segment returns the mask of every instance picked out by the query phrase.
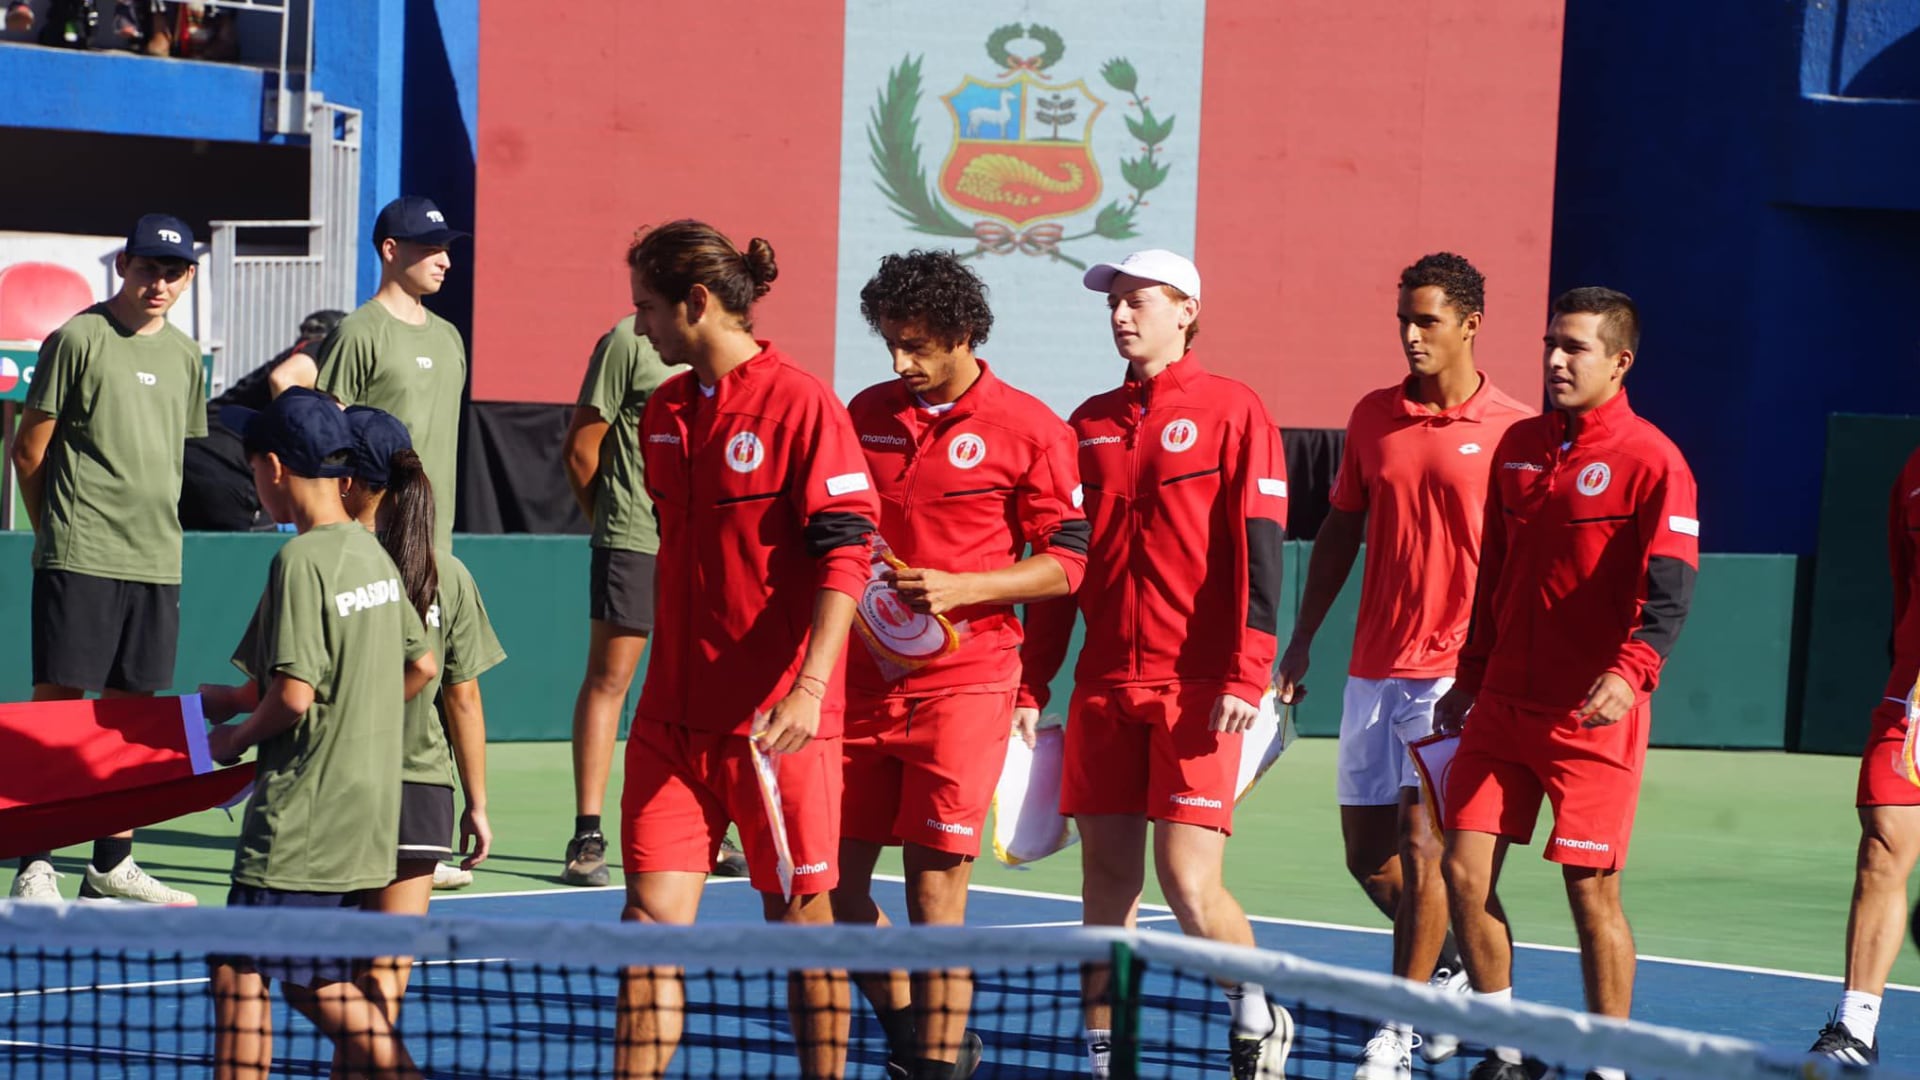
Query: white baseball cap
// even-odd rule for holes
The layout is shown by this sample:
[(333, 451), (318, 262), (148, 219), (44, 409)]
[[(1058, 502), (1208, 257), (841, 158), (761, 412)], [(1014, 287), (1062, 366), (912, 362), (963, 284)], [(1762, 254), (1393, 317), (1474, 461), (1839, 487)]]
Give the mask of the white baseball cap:
[(1198, 270), (1190, 260), (1174, 252), (1162, 249), (1148, 249), (1131, 253), (1117, 263), (1099, 263), (1088, 269), (1083, 276), (1083, 284), (1087, 289), (1098, 292), (1107, 292), (1114, 278), (1123, 274), (1172, 286), (1193, 299), (1199, 299), (1201, 282)]

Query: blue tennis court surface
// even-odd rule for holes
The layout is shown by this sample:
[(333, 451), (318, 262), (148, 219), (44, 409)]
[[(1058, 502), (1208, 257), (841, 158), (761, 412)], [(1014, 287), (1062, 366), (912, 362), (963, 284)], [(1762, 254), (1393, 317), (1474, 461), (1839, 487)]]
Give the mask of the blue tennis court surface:
[[(14, 1076), (129, 1077), (200, 1074), (205, 1070), (210, 1008), (200, 962), (84, 961), (48, 965), (13, 959), (0, 973), (0, 1070)], [(613, 973), (461, 961), (417, 968), (401, 1020), (411, 1048), (430, 1076), (610, 1075), (617, 987)], [(1636, 988), (1637, 1019), (1797, 1049), (1806, 1045), (1838, 993), (1833, 980), (1676, 962), (1642, 961)], [(1032, 1077), (1084, 1073), (1084, 1052), (1079, 1038), (1077, 971), (1048, 967), (979, 975), (974, 1023), (988, 1043), (979, 1076)], [(769, 1075), (794, 1069), (782, 977), (722, 974), (688, 979), (687, 1030), (673, 1071), (701, 1075)], [(1155, 1075), (1221, 1074), (1224, 1006), (1205, 984), (1150, 971), (1144, 988), (1150, 1025), (1165, 1029), (1167, 1049), (1147, 1052), (1142, 1068)], [(441, 914), (580, 921), (582, 933), (619, 917), (620, 892), (609, 888), (442, 897), (434, 905)], [(1256, 919), (1258, 944), (1337, 965), (1379, 970), (1386, 963), (1390, 939), (1382, 932)], [(1345, 1076), (1373, 1025), (1352, 1017), (1302, 1016), (1304, 1033), (1289, 1068), (1289, 1076)], [(1078, 925), (1078, 901), (1070, 898), (978, 888), (970, 899), (970, 920), (982, 926)], [(1580, 1007), (1579, 959), (1571, 951), (1522, 946), (1516, 959), (1516, 985), (1526, 998), (1573, 1008)], [(281, 1006), (276, 1017), (276, 1075), (327, 1075), (324, 1043)], [(1884, 1063), (1920, 1073), (1920, 1035), (1904, 1046), (1903, 1023), (1920, 1011), (1914, 991), (1890, 991), (1883, 1024)], [(760, 901), (744, 881), (713, 881), (700, 912), (703, 925), (760, 921)], [(882, 1076), (885, 1042), (857, 996), (848, 1076)], [(897, 915), (905, 909), (897, 882), (877, 883), (878, 900)], [(1143, 926), (1177, 930), (1165, 910), (1142, 909)], [(29, 1050), (51, 1057), (35, 1066), (21, 1060)], [(116, 988), (106, 994), (58, 992), (98, 986)], [(716, 955), (716, 967), (743, 958)]]

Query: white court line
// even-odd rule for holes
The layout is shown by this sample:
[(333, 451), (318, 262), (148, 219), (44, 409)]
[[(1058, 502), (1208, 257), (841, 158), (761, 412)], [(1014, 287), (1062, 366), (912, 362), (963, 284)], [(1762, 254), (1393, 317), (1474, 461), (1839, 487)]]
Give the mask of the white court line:
[[(1082, 926), (1081, 920), (1075, 920), (1003, 924), (983, 924), (984, 928), (995, 929), (1038, 928), (1072, 928)], [(1141, 917), (1137, 919), (1138, 924), (1172, 921), (1175, 917), (1170, 914)]]
[[(1790, 970), (1642, 954), (1637, 954), (1637, 959), (1643, 962), (1839, 984), (1845, 982), (1842, 977)], [(1383, 936), (1391, 936), (1391, 929), (1305, 920), (1249, 915), (1249, 921), (1259, 923)], [(990, 893), (1078, 904), (1080, 898), (1070, 895), (995, 886), (973, 885), (970, 890)], [(1516, 948), (1545, 952), (1577, 954), (1578, 948), (1556, 945), (1516, 942)], [(1920, 992), (1920, 985), (1889, 983), (1887, 988), (1909, 992)], [(1172, 910), (1165, 905), (1142, 903), (1140, 909), (1167, 912)], [(903, 882), (905, 878), (889, 875), (875, 875), (876, 880)]]
[[(449, 901), (577, 894), (593, 894), (623, 891), (624, 886), (610, 885), (606, 886), (559, 886), (537, 889), (466, 893), (432, 896), (431, 901), (436, 903)], [(749, 882), (748, 878), (733, 878), (709, 877), (705, 885), (709, 886)]]

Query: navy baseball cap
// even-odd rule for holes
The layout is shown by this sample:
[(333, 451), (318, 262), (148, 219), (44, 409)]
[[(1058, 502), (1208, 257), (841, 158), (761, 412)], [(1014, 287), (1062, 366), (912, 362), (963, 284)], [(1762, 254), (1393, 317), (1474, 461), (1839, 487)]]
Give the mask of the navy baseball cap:
[(248, 453), (274, 453), (293, 474), (309, 478), (337, 478), (351, 475), (345, 458), (353, 449), (355, 441), (348, 421), (333, 397), (310, 389), (293, 386), (274, 399), (264, 410), (254, 410), (239, 406), (226, 406), (220, 413), (220, 422), (241, 435)]
[(190, 263), (198, 261), (194, 248), (195, 238), (190, 226), (180, 218), (171, 215), (154, 213), (140, 217), (128, 236), (125, 252), (130, 257), (147, 257), (183, 260)]
[(344, 414), (351, 432), (353, 443), (348, 462), (349, 476), (381, 488), (388, 486), (391, 478), (390, 462), (395, 452), (412, 449), (409, 431), (396, 417), (380, 409), (356, 405), (347, 407)]
[(377, 247), (390, 238), (434, 246), (448, 246), (453, 241), (471, 235), (449, 228), (442, 213), (431, 200), (420, 196), (401, 196), (384, 206), (375, 221), (372, 240)]

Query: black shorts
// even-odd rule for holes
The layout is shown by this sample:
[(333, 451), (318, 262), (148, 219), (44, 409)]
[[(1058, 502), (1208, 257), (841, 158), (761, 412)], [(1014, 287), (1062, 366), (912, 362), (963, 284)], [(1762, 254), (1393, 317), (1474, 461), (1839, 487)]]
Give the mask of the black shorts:
[(654, 603), (655, 555), (628, 550), (593, 547), (592, 552), (590, 595), (590, 618), (630, 631), (645, 634), (651, 633), (654, 623)]
[[(311, 988), (330, 982), (344, 982), (353, 979), (355, 961), (347, 958), (256, 957), (216, 956), (211, 958), (214, 962), (252, 968), (265, 977)], [(333, 893), (286, 890), (236, 883), (231, 886), (227, 900), (227, 907), (260, 907), (318, 909), (358, 909), (362, 903), (362, 892)]]
[(160, 692), (172, 686), (179, 633), (179, 586), (134, 582), (56, 570), (34, 570), (32, 585), (31, 669), (33, 682), (91, 691)]
[(454, 829), (454, 793), (452, 788), (438, 785), (407, 782), (402, 784), (402, 797), (397, 858), (401, 860), (439, 860), (452, 855), (451, 841)]

